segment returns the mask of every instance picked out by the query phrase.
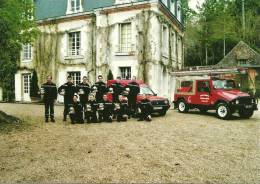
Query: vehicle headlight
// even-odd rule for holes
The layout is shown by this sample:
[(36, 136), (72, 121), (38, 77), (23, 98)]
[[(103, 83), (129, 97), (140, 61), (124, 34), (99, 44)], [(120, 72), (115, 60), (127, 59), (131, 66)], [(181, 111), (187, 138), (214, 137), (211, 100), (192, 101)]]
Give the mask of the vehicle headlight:
[(164, 101), (165, 104), (169, 104), (169, 101), (167, 100)]
[(235, 103), (238, 104), (239, 104), (239, 100), (236, 100)]

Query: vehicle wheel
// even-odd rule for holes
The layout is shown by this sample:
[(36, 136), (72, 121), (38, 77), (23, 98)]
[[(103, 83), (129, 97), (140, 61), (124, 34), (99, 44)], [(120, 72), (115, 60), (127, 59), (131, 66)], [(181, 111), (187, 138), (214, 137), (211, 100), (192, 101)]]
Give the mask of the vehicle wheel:
[(199, 109), (201, 113), (205, 113), (209, 110), (204, 108), (203, 108), (199, 108)]
[(226, 120), (230, 118), (231, 117), (231, 113), (230, 108), (226, 103), (219, 103), (217, 106), (216, 111), (218, 118)]
[(178, 111), (181, 113), (187, 113), (189, 110), (188, 104), (183, 100), (180, 100), (178, 103)]
[(167, 112), (166, 110), (162, 110), (159, 114), (161, 116), (165, 116)]
[(254, 111), (252, 110), (241, 110), (239, 111), (239, 115), (241, 118), (245, 118), (248, 119), (252, 117), (254, 113)]

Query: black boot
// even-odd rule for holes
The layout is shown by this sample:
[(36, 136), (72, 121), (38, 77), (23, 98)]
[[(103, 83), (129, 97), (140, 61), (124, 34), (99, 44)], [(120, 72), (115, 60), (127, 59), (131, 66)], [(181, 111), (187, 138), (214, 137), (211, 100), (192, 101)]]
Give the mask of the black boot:
[(53, 118), (51, 118), (51, 122), (54, 123), (55, 123), (55, 119)]
[(45, 122), (48, 123), (49, 122), (48, 118), (45, 118)]

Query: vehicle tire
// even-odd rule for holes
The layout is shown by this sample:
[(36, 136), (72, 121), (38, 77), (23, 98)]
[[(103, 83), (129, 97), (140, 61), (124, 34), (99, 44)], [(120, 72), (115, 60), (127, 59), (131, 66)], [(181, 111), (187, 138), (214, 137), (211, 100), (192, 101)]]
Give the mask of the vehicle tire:
[(177, 107), (179, 112), (182, 113), (187, 113), (189, 111), (189, 107), (187, 103), (186, 104), (185, 100), (179, 100), (178, 103), (178, 107)]
[(219, 118), (225, 120), (229, 119), (231, 116), (231, 111), (229, 106), (225, 103), (219, 103), (216, 108), (216, 113), (218, 117)]
[(204, 108), (203, 108), (199, 108), (199, 109), (201, 113), (205, 113), (209, 110)]
[(238, 112), (240, 117), (243, 118), (248, 119), (252, 117), (254, 113), (254, 111), (252, 110), (241, 110)]
[(165, 116), (167, 112), (166, 110), (162, 110), (159, 114), (161, 116)]

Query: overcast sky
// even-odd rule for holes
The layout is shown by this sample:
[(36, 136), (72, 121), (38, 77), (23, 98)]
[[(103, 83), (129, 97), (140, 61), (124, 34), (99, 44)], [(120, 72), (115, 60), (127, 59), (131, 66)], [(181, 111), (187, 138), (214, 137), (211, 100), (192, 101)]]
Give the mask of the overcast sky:
[(205, 1), (203, 0), (190, 0), (189, 3), (189, 5), (192, 9), (197, 10), (196, 7), (196, 5), (200, 5)]

